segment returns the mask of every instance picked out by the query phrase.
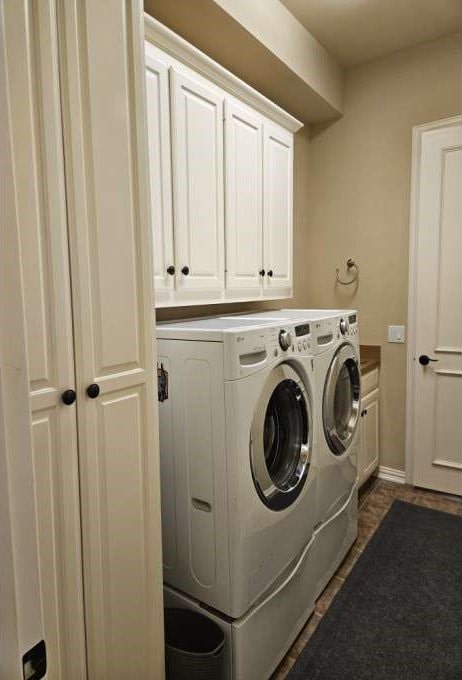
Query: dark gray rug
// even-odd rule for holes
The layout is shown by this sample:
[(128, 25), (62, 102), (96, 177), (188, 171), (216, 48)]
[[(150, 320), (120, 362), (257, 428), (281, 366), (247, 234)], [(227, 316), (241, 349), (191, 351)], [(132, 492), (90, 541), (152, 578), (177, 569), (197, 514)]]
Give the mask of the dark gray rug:
[(292, 680), (460, 680), (462, 676), (462, 518), (400, 501), (395, 501), (307, 644), (288, 676)]

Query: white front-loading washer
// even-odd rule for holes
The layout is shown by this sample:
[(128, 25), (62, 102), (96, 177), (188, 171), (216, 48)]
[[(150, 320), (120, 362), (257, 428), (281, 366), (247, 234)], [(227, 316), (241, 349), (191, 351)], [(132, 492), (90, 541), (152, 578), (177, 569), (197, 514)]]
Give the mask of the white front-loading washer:
[[(287, 578), (309, 544), (316, 522), (316, 498), (317, 468), (315, 452), (314, 423), (316, 419), (312, 367), (302, 360), (308, 351), (308, 334), (302, 337), (300, 348), (288, 342), (296, 329), (279, 323), (224, 317), (157, 324), (158, 371), (163, 387), (162, 400), (159, 404), (162, 500), (164, 580), (171, 587), (233, 619), (245, 616)], [(313, 604), (307, 595), (305, 609)]]

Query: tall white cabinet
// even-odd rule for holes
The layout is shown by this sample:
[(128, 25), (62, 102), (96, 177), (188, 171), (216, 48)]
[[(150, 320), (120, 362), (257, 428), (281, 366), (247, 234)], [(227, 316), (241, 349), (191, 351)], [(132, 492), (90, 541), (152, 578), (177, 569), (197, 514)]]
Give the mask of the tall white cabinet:
[[(26, 1), (5, 4), (8, 101), (20, 251), (18, 263), (23, 289), (32, 448), (29, 463), (33, 486), (12, 491), (27, 495), (28, 520), (13, 538), (13, 549), (20, 554), (21, 541), (36, 546), (38, 563), (19, 561), (20, 574), (29, 573), (27, 619), (18, 622), (20, 656), (43, 638), (47, 648), (48, 679), (120, 677), (163, 677), (163, 638), (159, 482), (153, 326), (154, 321), (145, 103), (145, 81), (141, 2), (111, 2), (111, 12), (92, 0)], [(165, 221), (169, 216), (167, 199), (156, 219)]]
[[(293, 295), (293, 136), (302, 124), (153, 19), (146, 18), (146, 76), (148, 93), (148, 118), (150, 131), (149, 156), (155, 261), (156, 304), (160, 307), (166, 306), (287, 298)], [(166, 214), (169, 196), (173, 218)]]
[[(22, 2), (4, 7), (5, 49), (10, 88), (8, 94), (16, 216), (19, 227), (20, 268), (22, 280), (32, 449), (25, 460), (21, 452), (23, 486), (16, 492), (33, 501), (23, 503), (23, 513), (29, 518), (25, 525), (17, 524), (15, 528), (20, 540), (36, 546), (37, 558), (30, 552), (27, 563), (21, 553), (16, 563), (20, 567), (18, 600), (26, 587), (29, 607), (27, 624), (20, 623), (19, 656), (23, 655), (43, 638), (47, 644), (49, 677), (85, 677), (86, 672), (79, 488), (72, 315), (60, 100), (56, 14), (53, 2)], [(25, 482), (29, 473), (33, 482), (32, 488)]]

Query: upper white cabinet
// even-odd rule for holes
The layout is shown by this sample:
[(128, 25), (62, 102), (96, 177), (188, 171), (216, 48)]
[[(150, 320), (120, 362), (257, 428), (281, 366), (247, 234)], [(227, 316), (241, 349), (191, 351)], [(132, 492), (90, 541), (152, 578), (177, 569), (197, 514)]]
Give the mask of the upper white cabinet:
[(275, 289), (292, 289), (292, 265), (293, 255), (292, 251), (293, 233), (293, 135), (280, 128), (270, 124), (264, 124), (264, 180), (263, 203), (264, 247), (265, 289), (269, 292)]
[(154, 247), (154, 279), (156, 294), (161, 295), (168, 293), (174, 289), (174, 251), (172, 205), (170, 123), (169, 94), (169, 82), (168, 67), (160, 61), (147, 53), (146, 58), (146, 84), (149, 156), (149, 163), (151, 206), (151, 216)]
[(242, 289), (251, 290), (259, 297), (263, 278), (263, 255), (262, 246), (263, 242), (262, 199), (263, 193), (262, 140), (263, 118), (235, 103), (227, 102), (225, 129), (226, 151), (226, 262), (227, 266), (226, 285), (228, 291), (236, 291), (237, 295)]
[(224, 217), (223, 198), (224, 194), (223, 175), (223, 95), (205, 86), (195, 78), (178, 72), (175, 68), (171, 68), (171, 97), (175, 240), (177, 290), (180, 297), (184, 291), (195, 291), (200, 299), (204, 292), (212, 290), (222, 291), (224, 283)]
[(159, 307), (223, 302), (286, 298), (292, 296), (293, 190), (293, 133), (302, 126), (298, 121), (157, 22), (147, 20), (147, 32), (151, 42), (146, 42), (146, 66), (150, 172), (156, 303)]

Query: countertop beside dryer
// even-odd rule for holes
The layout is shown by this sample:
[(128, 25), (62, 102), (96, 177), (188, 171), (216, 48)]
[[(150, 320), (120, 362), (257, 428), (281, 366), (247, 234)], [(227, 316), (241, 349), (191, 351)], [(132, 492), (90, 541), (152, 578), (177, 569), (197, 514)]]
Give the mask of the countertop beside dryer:
[(360, 345), (360, 369), (362, 376), (370, 372), (375, 369), (379, 369), (381, 361), (381, 347), (373, 345)]

